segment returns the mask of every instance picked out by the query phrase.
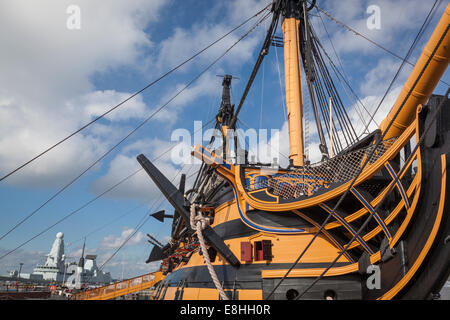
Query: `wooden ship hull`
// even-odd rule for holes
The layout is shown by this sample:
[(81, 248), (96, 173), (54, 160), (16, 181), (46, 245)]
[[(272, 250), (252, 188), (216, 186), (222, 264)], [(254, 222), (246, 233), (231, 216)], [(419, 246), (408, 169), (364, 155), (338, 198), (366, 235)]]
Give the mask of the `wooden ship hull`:
[[(291, 167), (281, 169), (248, 161), (240, 164), (231, 162), (222, 153), (199, 146), (193, 148), (193, 155), (203, 161), (202, 169), (193, 190), (184, 191), (184, 179), (178, 189), (142, 154), (138, 160), (175, 209), (171, 239), (167, 245), (154, 247), (147, 262), (162, 260), (160, 272), (161, 280), (154, 285), (153, 299), (196, 300), (215, 299), (429, 299), (440, 290), (449, 276), (450, 266), (450, 208), (449, 197), (450, 179), (447, 168), (450, 164), (450, 104), (447, 96), (431, 95), (447, 67), (450, 57), (450, 37), (448, 33), (450, 18), (450, 5), (446, 10), (390, 112), (376, 131), (337, 154), (314, 165), (304, 163), (302, 133), (301, 79), (298, 29), (302, 21), (298, 13), (289, 13), (289, 5), (306, 8), (304, 1), (275, 1), (273, 9), (281, 11), (285, 54), (286, 97), (289, 122)], [(219, 113), (217, 127), (226, 135), (236, 122), (232, 109), (231, 114)], [(224, 93), (222, 106), (228, 102)]]

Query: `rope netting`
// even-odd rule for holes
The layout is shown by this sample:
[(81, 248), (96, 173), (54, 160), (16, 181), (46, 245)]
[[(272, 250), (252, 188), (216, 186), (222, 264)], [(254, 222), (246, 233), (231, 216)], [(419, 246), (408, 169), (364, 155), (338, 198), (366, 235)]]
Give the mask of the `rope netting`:
[[(280, 172), (268, 175), (266, 174), (257, 175), (250, 178), (246, 178), (244, 186), (246, 191), (253, 191), (266, 188), (272, 194), (287, 199), (297, 198), (304, 195), (312, 195), (323, 187), (327, 188), (332, 183), (346, 182), (351, 180), (358, 175), (361, 166), (367, 157), (370, 157), (368, 164), (374, 164), (393, 144), (398, 137), (393, 137), (383, 141), (378, 145), (372, 144), (366, 147), (334, 157), (325, 161), (299, 168), (295, 168), (288, 172)], [(372, 153), (375, 148), (376, 150)]]

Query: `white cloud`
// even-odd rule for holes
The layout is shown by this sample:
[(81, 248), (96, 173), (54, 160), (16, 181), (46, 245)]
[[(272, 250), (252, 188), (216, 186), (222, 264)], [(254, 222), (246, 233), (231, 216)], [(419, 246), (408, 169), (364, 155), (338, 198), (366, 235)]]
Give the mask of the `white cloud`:
[[(71, 96), (75, 93), (84, 93), (92, 87), (88, 77), (95, 73), (123, 65), (132, 65), (142, 53), (142, 49), (151, 47), (152, 43), (142, 29), (149, 22), (157, 18), (157, 12), (165, 1), (125, 1), (121, 0), (109, 1), (107, 5), (102, 1), (76, 1), (80, 8), (82, 25), (80, 30), (70, 30), (66, 28), (66, 8), (73, 2), (61, 0), (57, 2), (49, 0), (34, 1), (32, 6), (28, 1), (2, 1), (0, 15), (3, 27), (0, 31), (0, 39), (8, 50), (2, 50), (0, 63), (3, 75), (0, 81), (1, 89), (15, 96), (22, 96), (25, 91), (28, 96), (41, 99), (48, 98), (52, 101), (57, 97)], [(10, 30), (14, 30), (14, 37), (10, 36)]]
[[(0, 20), (2, 24), (0, 39), (5, 49), (0, 51), (0, 139), (0, 173), (5, 174), (44, 150), (83, 125), (108, 107), (112, 106), (130, 94), (111, 90), (99, 91), (94, 89), (92, 82), (93, 75), (125, 66), (136, 67), (144, 49), (152, 48), (153, 44), (144, 30), (148, 23), (156, 21), (160, 10), (167, 1), (161, 0), (150, 1), (138, 0), (127, 1), (117, 0), (107, 2), (81, 0), (76, 2), (81, 10), (81, 30), (69, 30), (66, 26), (66, 20), (69, 16), (65, 11), (72, 1), (62, 1), (41, 0), (32, 2), (19, 0), (9, 0), (0, 2)], [(7, 180), (8, 184), (45, 187), (59, 185), (81, 171), (104, 151), (115, 136), (107, 133), (108, 129), (96, 127), (92, 136), (87, 133), (79, 134)], [(114, 121), (143, 117), (146, 110), (141, 98), (137, 98), (110, 115), (107, 119)]]
[[(405, 53), (410, 44), (399, 43), (397, 35), (401, 34), (405, 35), (409, 31), (416, 30), (418, 31), (431, 7), (432, 3), (427, 1), (416, 1), (400, 0), (396, 1), (382, 0), (358, 1), (360, 0), (346, 0), (344, 1), (327, 1), (325, 4), (319, 5), (337, 19), (375, 41), (401, 54)], [(332, 36), (333, 42), (337, 50), (343, 53), (372, 54), (378, 54), (382, 52), (368, 41), (344, 29), (335, 23), (330, 21), (327, 17), (322, 17), (329, 27), (327, 27)], [(381, 29), (369, 29), (367, 26), (367, 20), (370, 16), (366, 11), (369, 5), (377, 5), (380, 9)], [(315, 31), (323, 33), (322, 26)], [(317, 18), (317, 25), (322, 24)], [(316, 13), (316, 9), (312, 12)]]
[[(158, 139), (144, 139), (135, 142), (124, 148), (123, 152), (115, 157), (110, 161), (108, 171), (102, 176), (92, 183), (90, 187), (91, 191), (97, 194), (102, 192), (115, 184), (127, 175), (141, 168), (136, 158), (139, 154), (143, 153), (150, 161), (167, 151), (173, 144), (169, 142), (162, 141)], [(118, 199), (135, 199), (148, 201), (158, 199), (161, 194), (159, 190), (145, 171), (141, 170), (140, 172), (107, 194), (106, 197)], [(171, 181), (179, 171), (171, 161), (171, 153), (168, 152), (154, 163), (163, 174)], [(179, 181), (175, 180), (175, 184)]]
[[(375, 111), (378, 106), (379, 106), (378, 110), (374, 117), (375, 122), (379, 125), (385, 118), (391, 109), (398, 97), (401, 91), (402, 87), (398, 86), (391, 89), (391, 90), (381, 104), (380, 103), (383, 95), (371, 95), (367, 96), (360, 101), (364, 104), (372, 116)], [(357, 134), (361, 133), (365, 127), (355, 109), (355, 104), (348, 113)], [(370, 132), (378, 128), (372, 120), (368, 128)], [(362, 111), (366, 121), (369, 122), (370, 117), (366, 111)]]
[[(379, 95), (384, 94), (389, 85), (400, 66), (400, 62), (397, 61), (390, 58), (383, 58), (378, 61), (377, 65), (364, 75), (364, 80), (360, 86), (360, 90), (363, 96), (372, 95)], [(396, 80), (397, 83), (403, 84), (407, 78), (408, 74), (406, 74), (412, 70), (409, 66), (405, 66), (403, 70), (407, 72), (401, 72), (399, 79)]]
[[(175, 28), (173, 35), (162, 41), (159, 46), (157, 61), (154, 66), (163, 70), (177, 65), (215, 40), (229, 32), (230, 30), (254, 14), (265, 6), (270, 1), (257, 1), (253, 0), (243, 1), (236, 0), (226, 4), (218, 3), (211, 10), (212, 14), (216, 13), (218, 20), (213, 23), (207, 22), (195, 23), (191, 27), (186, 29), (180, 28)], [(240, 66), (251, 59), (254, 50), (260, 42), (261, 32), (262, 28), (258, 28), (238, 44), (222, 59), (231, 66)], [(195, 61), (195, 63), (184, 66), (182, 70), (186, 71), (195, 66), (202, 64), (208, 64), (217, 58), (222, 54), (244, 34), (257, 20), (254, 19), (241, 29), (228, 36), (200, 55)]]
[(124, 242), (126, 240), (130, 237), (132, 237), (126, 242), (125, 246), (131, 246), (143, 243), (144, 238), (145, 238), (143, 233), (139, 231), (133, 235), (136, 229), (124, 226), (120, 235), (121, 236), (109, 235), (103, 238), (100, 248), (105, 249), (116, 249), (120, 247)]
[[(131, 93), (117, 92), (114, 90), (105, 90), (103, 91), (94, 91), (80, 97), (79, 100), (69, 104), (72, 106), (77, 104), (84, 106), (84, 111), (86, 114), (87, 118), (94, 118), (99, 116), (108, 110), (112, 107), (117, 105), (126, 99), (130, 97)], [(142, 99), (142, 96), (137, 96), (128, 101), (125, 108), (119, 108), (105, 116), (106, 119), (113, 121), (127, 120), (131, 118), (144, 118), (148, 113), (146, 106)]]
[[(159, 11), (169, 1), (119, 0), (111, 1), (106, 5), (100, 1), (77, 1), (81, 11), (81, 30), (70, 30), (66, 28), (67, 8), (72, 2), (64, 0), (50, 6), (50, 0), (40, 0), (31, 5), (26, 1), (3, 1), (0, 5), (0, 18), (4, 26), (0, 31), (0, 40), (8, 49), (0, 52), (0, 68), (2, 72), (0, 79), (0, 174), (5, 174), (52, 145), (120, 101), (129, 96), (129, 93), (112, 90), (95, 90), (91, 79), (93, 75), (123, 67), (139, 68), (138, 63), (144, 51), (150, 49), (157, 55), (158, 65), (162, 68), (167, 68), (229, 30), (235, 24), (264, 6), (269, 1), (235, 1), (231, 3), (217, 5), (218, 13), (223, 18), (217, 23), (198, 23), (186, 30), (178, 29), (157, 47), (143, 30), (151, 22), (157, 21)], [(107, 116), (110, 124), (96, 123), (89, 132), (80, 133), (5, 181), (12, 185), (46, 187), (59, 186), (85, 169), (88, 164), (94, 161), (126, 131), (123, 126), (117, 126), (117, 122), (134, 118), (142, 118), (153, 112), (145, 106), (142, 97), (138, 96)], [(180, 95), (177, 99), (154, 118), (173, 125), (184, 106), (205, 95), (217, 95), (219, 79), (212, 73), (208, 73)], [(225, 59), (230, 65), (239, 66), (250, 58), (259, 41), (258, 36), (253, 35), (243, 41)], [(216, 57), (238, 38), (236, 34), (207, 53), (199, 62), (204, 63)], [(186, 84), (179, 83), (174, 90), (169, 91), (163, 98), (168, 98)], [(10, 30), (14, 30), (14, 37), (10, 37)]]
[[(212, 119), (205, 119), (205, 115), (196, 110), (202, 109), (203, 105), (196, 103), (200, 98), (205, 97), (218, 96), (221, 92), (221, 78), (218, 77), (211, 72), (206, 72), (190, 86), (184, 89), (188, 83), (181, 83), (174, 85), (164, 93), (157, 107), (149, 111), (152, 113), (171, 100), (170, 104), (155, 115), (155, 119), (164, 122), (166, 125), (171, 126), (176, 123), (180, 114), (187, 108), (196, 116), (197, 120), (203, 120), (208, 121)], [(183, 91), (172, 100), (173, 97), (182, 90)]]
[[(9, 271), (18, 270), (20, 269), (19, 263), (24, 263), (22, 270), (22, 272), (27, 273), (31, 273), (36, 264), (41, 264), (45, 263), (45, 256), (49, 252), (30, 250), (17, 249), (14, 253), (7, 256), (0, 260), (0, 276), (8, 275)], [(8, 249), (0, 248), (0, 256), (2, 256), (12, 249)]]

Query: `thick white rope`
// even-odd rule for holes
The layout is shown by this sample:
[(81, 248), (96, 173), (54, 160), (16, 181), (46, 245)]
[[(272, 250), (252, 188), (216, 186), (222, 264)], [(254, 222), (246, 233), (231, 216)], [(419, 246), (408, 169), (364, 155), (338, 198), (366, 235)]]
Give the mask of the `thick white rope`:
[(200, 244), (204, 259), (211, 277), (219, 293), (220, 297), (224, 300), (229, 300), (223, 289), (223, 288), (211, 263), (208, 252), (206, 247), (206, 243), (202, 233), (202, 230), (206, 228), (209, 224), (209, 220), (201, 215), (201, 213), (197, 214), (196, 209), (198, 205), (192, 204), (190, 208), (190, 222), (191, 228), (197, 231), (197, 234)]

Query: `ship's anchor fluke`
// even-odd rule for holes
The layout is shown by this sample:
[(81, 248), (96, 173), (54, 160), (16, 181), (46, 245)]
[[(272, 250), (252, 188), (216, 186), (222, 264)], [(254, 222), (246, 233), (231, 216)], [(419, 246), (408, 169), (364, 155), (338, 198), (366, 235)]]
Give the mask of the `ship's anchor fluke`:
[(163, 248), (160, 247), (156, 245), (155, 244), (148, 258), (145, 262), (148, 263), (161, 260), (165, 258), (164, 252)]
[[(142, 154), (137, 157), (138, 161), (160, 190), (169, 202), (182, 217), (186, 226), (190, 232), (194, 232), (191, 227), (189, 222), (190, 218), (190, 214), (187, 208), (191, 205), (189, 201), (185, 200), (183, 195), (153, 164), (153, 163)], [(239, 266), (240, 262), (237, 258), (224, 242), (220, 236), (208, 225), (203, 231), (203, 235), (214, 249), (219, 253), (233, 266)]]
[(158, 220), (158, 221), (163, 222), (164, 222), (164, 218), (174, 218), (174, 215), (169, 215), (164, 213), (166, 212), (163, 210), (162, 210), (152, 214), (150, 215)]
[(164, 252), (168, 247), (167, 245), (165, 246), (151, 235), (147, 234), (148, 238), (149, 236), (148, 242), (154, 246), (149, 256), (149, 257), (146, 261), (146, 263), (148, 263), (161, 260), (165, 258), (166, 256)]

